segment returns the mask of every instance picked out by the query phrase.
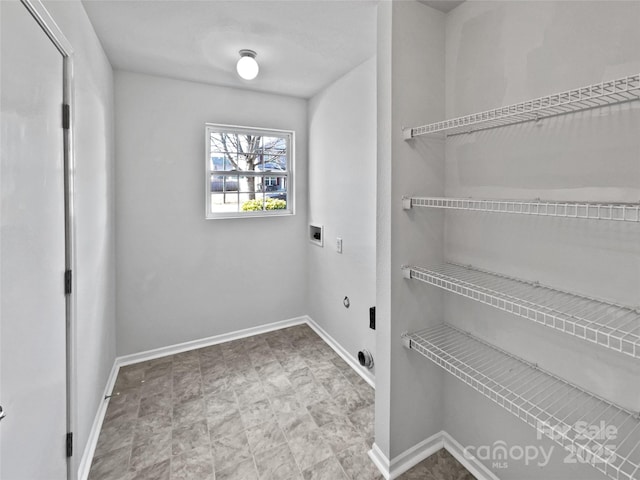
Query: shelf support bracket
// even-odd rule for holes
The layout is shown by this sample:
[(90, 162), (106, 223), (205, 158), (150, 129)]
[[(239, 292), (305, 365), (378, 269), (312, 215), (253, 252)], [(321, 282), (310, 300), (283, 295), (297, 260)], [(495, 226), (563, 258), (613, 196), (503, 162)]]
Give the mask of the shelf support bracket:
[(404, 265), (401, 267), (402, 269), (403, 278), (407, 279), (411, 279), (411, 267), (407, 265)]
[(411, 140), (413, 137), (413, 129), (411, 128), (407, 128), (403, 127), (402, 129), (403, 133), (403, 139), (406, 140)]
[(412, 201), (411, 197), (403, 196), (402, 199), (402, 205), (404, 210), (410, 210), (412, 207)]

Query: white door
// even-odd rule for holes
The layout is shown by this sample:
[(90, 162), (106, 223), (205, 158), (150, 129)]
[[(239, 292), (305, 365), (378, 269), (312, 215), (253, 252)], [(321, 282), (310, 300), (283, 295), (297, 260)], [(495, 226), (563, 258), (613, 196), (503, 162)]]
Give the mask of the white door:
[(0, 480), (63, 480), (68, 477), (65, 444), (67, 423), (66, 374), (66, 325), (64, 283), (65, 255), (64, 164), (62, 117), (63, 89), (63, 57), (26, 8), (15, 0), (0, 0), (1, 149), (0, 180), (0, 403), (6, 415), (0, 422)]

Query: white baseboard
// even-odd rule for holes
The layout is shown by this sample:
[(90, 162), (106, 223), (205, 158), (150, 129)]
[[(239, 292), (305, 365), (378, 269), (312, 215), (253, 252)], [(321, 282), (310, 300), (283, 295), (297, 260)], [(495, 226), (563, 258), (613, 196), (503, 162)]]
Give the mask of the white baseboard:
[(375, 379), (371, 372), (360, 365), (349, 352), (345, 349), (330, 335), (311, 318), (306, 315), (306, 322), (327, 344), (367, 382), (371, 387), (375, 388)]
[(308, 323), (309, 318), (305, 316), (294, 318), (263, 325), (205, 338), (186, 342), (119, 357), (116, 359), (121, 367), (123, 366), (150, 360), (187, 351), (214, 345), (264, 333), (289, 327), (301, 324)]
[(390, 480), (390, 469), (389, 460), (375, 442), (368, 454), (370, 458), (383, 476), (386, 480)]
[[(344, 360), (373, 387), (375, 387), (373, 375), (361, 367), (350, 354), (310, 317), (304, 316), (198, 340), (178, 344), (116, 358), (105, 387), (104, 397), (111, 395), (120, 367), (136, 363), (251, 336), (306, 323)], [(464, 449), (448, 432), (442, 431), (420, 442), (394, 458), (390, 461), (375, 443), (368, 454), (386, 480), (393, 480), (443, 447), (479, 480), (500, 480), (490, 470), (474, 457), (469, 458), (464, 453)], [(109, 401), (105, 400), (99, 405), (78, 470), (78, 480), (87, 480)]]
[(449, 434), (447, 432), (443, 431), (444, 448), (457, 460), (478, 480), (499, 480), (499, 478), (481, 462), (476, 457), (466, 454), (465, 456), (464, 447)]
[(396, 478), (436, 452), (444, 447), (443, 432), (440, 432), (422, 441), (390, 460), (386, 456), (375, 443), (369, 453), (371, 459), (381, 472), (385, 479), (392, 480)]
[[(120, 368), (124, 366), (213, 345), (302, 324), (307, 324), (311, 328), (370, 385), (374, 387), (373, 376), (357, 364), (347, 351), (314, 321), (308, 315), (228, 333), (150, 350), (138, 353), (116, 357), (105, 388), (104, 398), (111, 394)], [(78, 469), (78, 480), (87, 480), (103, 422), (109, 402), (106, 400), (99, 405)]]
[(442, 448), (445, 448), (457, 460), (478, 480), (498, 480), (500, 479), (475, 457), (469, 457), (464, 454), (464, 447), (445, 431), (441, 431), (417, 444), (395, 457), (390, 461), (375, 443), (368, 453), (374, 463), (386, 480), (391, 480), (395, 479)]
[(392, 459), (390, 463), (390, 479), (396, 478), (436, 452), (444, 447), (443, 432), (439, 432), (413, 446)]
[(106, 384), (104, 393), (93, 422), (85, 448), (79, 464), (77, 476), (78, 480), (87, 480), (102, 426), (109, 402), (107, 398), (113, 390), (117, 377), (119, 366), (116, 358), (113, 365)]

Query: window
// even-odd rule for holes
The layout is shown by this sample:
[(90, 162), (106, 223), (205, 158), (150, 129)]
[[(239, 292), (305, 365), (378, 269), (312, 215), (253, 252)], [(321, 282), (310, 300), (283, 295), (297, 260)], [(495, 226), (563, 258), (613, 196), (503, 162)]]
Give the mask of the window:
[(294, 132), (289, 131), (207, 124), (206, 129), (206, 218), (231, 218), (282, 215), (294, 214), (293, 203), (293, 164)]

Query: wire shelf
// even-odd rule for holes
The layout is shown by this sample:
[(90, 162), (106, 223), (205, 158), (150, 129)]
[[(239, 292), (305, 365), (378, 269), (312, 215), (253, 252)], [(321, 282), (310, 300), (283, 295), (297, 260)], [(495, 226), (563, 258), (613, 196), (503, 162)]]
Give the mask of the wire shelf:
[(529, 201), (517, 200), (502, 200), (459, 198), (431, 197), (403, 197), (403, 209), (410, 209), (414, 207), (425, 207), (477, 211), (486, 212), (559, 217), (634, 222), (640, 222), (640, 204), (630, 203), (621, 203), (571, 202), (546, 201), (537, 199)]
[(516, 315), (571, 335), (636, 358), (640, 358), (640, 313), (637, 309), (567, 292), (532, 282), (453, 263), (446, 263), (435, 267), (426, 268), (413, 266), (404, 266), (403, 271), (406, 278), (415, 279), (493, 307)]
[(405, 139), (410, 139), (420, 135), (442, 133), (453, 135), (535, 120), (558, 115), (636, 100), (640, 97), (640, 73), (630, 76), (583, 87), (495, 109), (417, 127), (404, 129)]
[(640, 422), (637, 415), (607, 401), (540, 369), (536, 366), (477, 339), (449, 325), (441, 325), (402, 336), (405, 346), (418, 352), (517, 417), (537, 429), (540, 435), (547, 436), (582, 460), (587, 462), (614, 480), (638, 480), (640, 476)]

